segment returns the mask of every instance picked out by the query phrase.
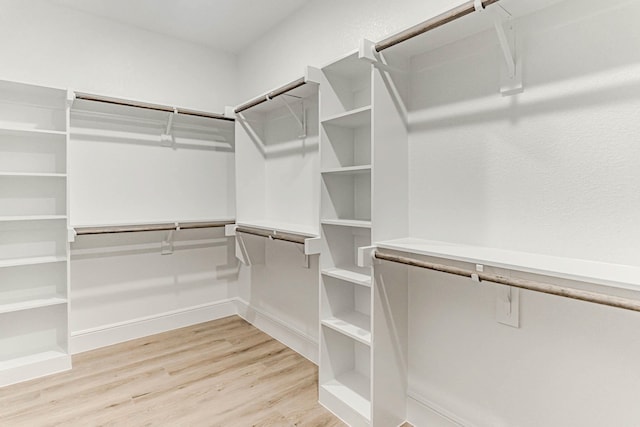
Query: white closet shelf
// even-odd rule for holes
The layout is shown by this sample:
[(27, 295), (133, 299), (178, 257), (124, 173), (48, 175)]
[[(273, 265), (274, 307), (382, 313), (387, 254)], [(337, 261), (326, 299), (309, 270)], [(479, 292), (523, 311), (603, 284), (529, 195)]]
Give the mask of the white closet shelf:
[(67, 215), (33, 215), (29, 216), (0, 216), (0, 222), (10, 222), (31, 221), (38, 221), (59, 220), (63, 220), (67, 218)]
[(330, 269), (323, 269), (321, 273), (324, 275), (355, 284), (363, 286), (370, 287), (371, 285), (371, 277), (367, 275), (353, 271), (348, 270), (339, 268), (332, 268)]
[(371, 220), (362, 220), (340, 219), (324, 219), (320, 222), (325, 225), (330, 225), (350, 227), (361, 228), (371, 228)]
[(66, 178), (68, 174), (58, 173), (41, 173), (19, 172), (0, 172), (0, 176), (11, 177), (26, 177), (49, 178)]
[(611, 287), (640, 291), (640, 266), (605, 263), (601, 262), (531, 253), (478, 246), (471, 246), (439, 241), (426, 240), (414, 238), (406, 238), (394, 240), (377, 242), (376, 247), (386, 249), (419, 255), (436, 257), (518, 271), (555, 277)]
[(366, 420), (370, 420), (371, 404), (370, 399), (365, 396), (370, 396), (370, 382), (369, 378), (355, 371), (350, 371), (340, 375), (334, 379), (323, 384), (322, 388), (341, 401), (347, 404)]
[(47, 264), (51, 263), (66, 262), (67, 258), (63, 256), (47, 256), (43, 257), (21, 258), (6, 260), (0, 260), (0, 268), (13, 267), (32, 265)]
[(325, 169), (320, 172), (323, 174), (349, 174), (370, 173), (373, 166), (369, 165), (363, 165), (353, 166), (334, 168)]
[(68, 354), (59, 349), (53, 349), (51, 350), (43, 351), (36, 353), (3, 361), (0, 361), (0, 371), (18, 368), (34, 364), (54, 361), (57, 359), (69, 358)]
[(310, 238), (318, 236), (318, 232), (314, 227), (302, 224), (288, 223), (265, 220), (257, 220), (255, 221), (239, 221), (235, 224), (239, 227), (255, 228), (266, 231), (287, 233), (294, 234)]
[(363, 107), (358, 108), (334, 115), (323, 120), (320, 122), (324, 125), (339, 126), (339, 127), (354, 128), (360, 127), (371, 123), (371, 111), (372, 109), (371, 104)]
[(321, 320), (321, 324), (360, 342), (370, 347), (371, 343), (371, 336), (370, 327), (371, 321), (370, 316), (354, 311), (353, 312), (343, 313), (330, 318)]
[(327, 73), (341, 76), (345, 78), (352, 78), (360, 76), (363, 74), (370, 72), (370, 64), (366, 61), (359, 59), (359, 50), (355, 50), (338, 60), (330, 63), (321, 67), (322, 71)]
[(12, 302), (13, 303), (0, 304), (0, 314), (2, 314), (20, 311), (58, 305), (66, 304), (68, 300), (61, 295), (53, 295), (51, 296), (28, 300)]
[(7, 135), (12, 135), (16, 136), (33, 134), (40, 135), (51, 135), (66, 136), (67, 132), (58, 130), (48, 129), (27, 128), (21, 127), (4, 125), (0, 124), (0, 134)]

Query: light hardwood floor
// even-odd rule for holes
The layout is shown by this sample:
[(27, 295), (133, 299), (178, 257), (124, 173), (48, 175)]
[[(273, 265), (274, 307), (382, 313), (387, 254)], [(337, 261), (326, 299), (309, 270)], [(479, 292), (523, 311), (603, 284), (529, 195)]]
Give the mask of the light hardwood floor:
[(317, 366), (236, 316), (225, 318), (84, 353), (73, 357), (74, 368), (70, 371), (0, 389), (0, 426), (36, 427), (41, 426), (239, 426), (345, 426), (339, 420), (317, 403)]

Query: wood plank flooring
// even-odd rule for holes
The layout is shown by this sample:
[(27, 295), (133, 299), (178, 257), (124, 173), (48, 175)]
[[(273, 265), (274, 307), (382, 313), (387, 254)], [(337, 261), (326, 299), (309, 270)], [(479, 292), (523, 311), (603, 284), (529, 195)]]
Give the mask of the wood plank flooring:
[(317, 403), (317, 366), (236, 316), (225, 318), (84, 353), (73, 357), (74, 368), (70, 371), (0, 389), (0, 426), (36, 427), (43, 426), (245, 426), (345, 426), (342, 422)]

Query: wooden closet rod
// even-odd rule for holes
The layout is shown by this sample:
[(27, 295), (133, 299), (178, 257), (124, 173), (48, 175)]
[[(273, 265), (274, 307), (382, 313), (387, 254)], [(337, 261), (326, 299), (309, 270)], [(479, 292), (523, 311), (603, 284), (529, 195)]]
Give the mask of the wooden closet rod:
[(173, 223), (146, 224), (128, 225), (109, 226), (99, 227), (77, 227), (75, 230), (77, 235), (87, 235), (108, 234), (134, 232), (159, 231), (184, 230), (187, 229), (214, 228), (221, 227), (236, 223), (232, 220), (228, 220), (224, 221), (195, 222)]
[(418, 267), (441, 272), (470, 278), (476, 275), (480, 281), (486, 281), (527, 290), (559, 296), (628, 310), (640, 312), (640, 300), (630, 299), (555, 285), (547, 283), (523, 279), (507, 277), (479, 272), (474, 272), (464, 269), (440, 264), (417, 260), (401, 256), (385, 254), (375, 250), (374, 257), (378, 259), (411, 266)]
[(253, 107), (272, 99), (278, 96), (282, 95), (307, 83), (303, 77), (272, 91), (265, 95), (258, 97), (239, 106), (235, 108), (234, 112), (239, 113)]
[[(375, 51), (378, 52), (403, 42), (465, 16), (475, 11), (475, 1), (471, 0), (450, 10), (385, 39), (379, 42), (375, 46)], [(484, 8), (500, 0), (483, 0), (481, 3)]]
[(234, 121), (235, 119), (227, 117), (221, 114), (198, 111), (180, 108), (176, 108), (168, 106), (141, 102), (122, 99), (102, 96), (78, 92), (75, 92), (75, 98), (77, 99), (105, 103), (126, 106), (145, 109), (179, 114), (193, 116), (230, 121)]
[(274, 231), (273, 232), (264, 230), (257, 229), (238, 226), (235, 231), (237, 232), (259, 236), (268, 238), (276, 240), (281, 240), (285, 241), (304, 245), (306, 237), (293, 234), (289, 233), (281, 233)]

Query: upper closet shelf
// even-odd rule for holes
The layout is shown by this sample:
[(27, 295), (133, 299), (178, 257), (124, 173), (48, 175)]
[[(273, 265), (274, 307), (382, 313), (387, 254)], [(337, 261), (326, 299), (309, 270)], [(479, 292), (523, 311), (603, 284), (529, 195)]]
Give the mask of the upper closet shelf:
[(271, 102), (276, 98), (285, 95), (289, 97), (302, 99), (307, 98), (317, 93), (318, 88), (316, 83), (312, 81), (305, 76), (295, 80), (285, 85), (271, 91), (266, 94), (259, 96), (236, 107), (234, 113), (241, 113), (250, 109), (255, 112), (264, 113), (283, 107), (283, 102)]
[(99, 95), (77, 92), (75, 92), (75, 96), (74, 109), (97, 111), (101, 111), (95, 106), (102, 104), (107, 108), (114, 106), (128, 107), (140, 110), (146, 110), (150, 112), (158, 112), (173, 113), (178, 115), (189, 116), (229, 121), (234, 121), (234, 118), (222, 114), (195, 110), (158, 104)]
[(371, 123), (371, 106), (369, 105), (358, 108), (334, 115), (321, 121), (323, 125), (340, 126), (338, 127), (355, 128), (360, 127)]
[(237, 223), (237, 227), (242, 227), (253, 228), (269, 232), (294, 234), (306, 238), (314, 238), (318, 236), (317, 231), (312, 227), (302, 224), (286, 223), (274, 221), (262, 220), (257, 220), (255, 221), (242, 221)]
[(476, 246), (461, 245), (452, 243), (409, 238), (379, 242), (375, 245), (382, 249), (386, 249), (419, 255), (429, 256), (512, 270), (613, 287), (638, 291), (640, 287), (640, 266), (614, 264), (570, 258)]
[(212, 228), (224, 227), (235, 223), (235, 219), (219, 219), (215, 220), (162, 222), (150, 223), (122, 224), (100, 225), (77, 225), (73, 227), (77, 235), (115, 234), (120, 233), (158, 231), (174, 231), (191, 229)]

